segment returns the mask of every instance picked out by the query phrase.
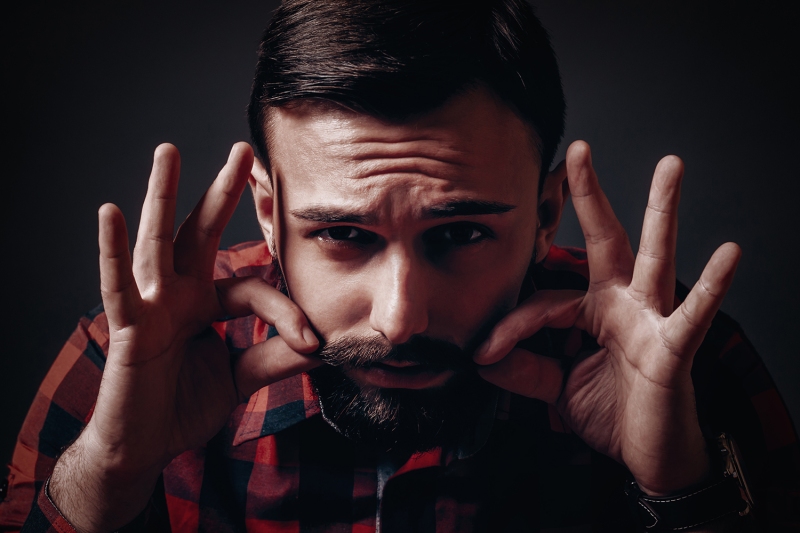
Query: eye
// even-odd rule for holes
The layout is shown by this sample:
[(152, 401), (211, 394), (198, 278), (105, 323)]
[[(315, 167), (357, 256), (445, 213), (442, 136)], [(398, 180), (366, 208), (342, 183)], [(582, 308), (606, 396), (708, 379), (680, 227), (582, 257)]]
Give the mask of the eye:
[(427, 240), (429, 244), (437, 248), (444, 248), (454, 246), (463, 246), (475, 244), (493, 235), (488, 228), (472, 223), (465, 222), (463, 223), (456, 223), (439, 226), (428, 231)]
[(456, 225), (448, 228), (442, 232), (442, 236), (446, 239), (450, 240), (453, 244), (459, 245), (463, 245), (471, 243), (481, 239), (484, 235), (478, 228), (465, 225)]
[(336, 243), (346, 243), (367, 244), (373, 242), (375, 238), (374, 234), (356, 227), (348, 226), (335, 226), (321, 230), (317, 233), (317, 237), (321, 240), (326, 241), (330, 241)]

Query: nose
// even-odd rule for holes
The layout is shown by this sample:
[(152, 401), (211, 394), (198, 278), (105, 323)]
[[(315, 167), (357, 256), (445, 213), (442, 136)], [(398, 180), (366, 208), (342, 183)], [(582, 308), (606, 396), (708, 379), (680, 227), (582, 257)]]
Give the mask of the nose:
[(379, 272), (375, 273), (372, 295), (372, 307), (370, 317), (370, 327), (385, 336), (392, 344), (401, 344), (407, 341), (412, 335), (424, 332), (428, 326), (427, 296), (424, 266), (415, 256), (413, 250), (408, 250), (399, 245), (397, 247), (388, 249), (379, 265)]

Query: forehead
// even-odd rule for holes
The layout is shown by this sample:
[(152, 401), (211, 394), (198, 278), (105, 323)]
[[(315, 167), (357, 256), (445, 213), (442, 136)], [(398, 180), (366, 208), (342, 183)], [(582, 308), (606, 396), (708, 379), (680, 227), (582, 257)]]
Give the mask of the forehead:
[(387, 201), (388, 197), (400, 193), (407, 199), (437, 201), (443, 196), (485, 199), (506, 200), (530, 188), (536, 190), (540, 166), (535, 134), (512, 110), (485, 90), (477, 89), (455, 97), (439, 109), (403, 123), (391, 123), (329, 103), (305, 102), (292, 107), (272, 109), (270, 119), (270, 159), (274, 179), (278, 179), (289, 197), (301, 196), (307, 202), (362, 204), (366, 202)]

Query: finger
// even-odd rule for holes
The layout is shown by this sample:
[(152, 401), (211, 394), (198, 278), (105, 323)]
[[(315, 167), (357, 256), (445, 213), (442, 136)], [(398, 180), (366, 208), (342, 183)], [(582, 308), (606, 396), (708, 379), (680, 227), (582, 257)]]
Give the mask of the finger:
[(626, 233), (616, 217), (605, 195), (600, 187), (597, 176), (592, 166), (589, 145), (582, 141), (575, 141), (569, 148), (567, 154), (567, 166), (568, 180), (575, 210), (585, 238), (590, 274), (590, 283), (601, 284), (620, 277), (625, 283), (629, 282), (633, 264), (633, 256)]
[(288, 345), (294, 350), (303, 353), (311, 353), (319, 347), (319, 341), (309, 325), (306, 316), (298, 306), (283, 294), (260, 278), (254, 277), (230, 278), (216, 281), (217, 292), (223, 315), (234, 317), (247, 316), (253, 314), (275, 327)]
[(315, 356), (296, 353), (286, 342), (283, 337), (274, 337), (266, 341), (252, 346), (239, 355), (233, 364), (233, 374), (237, 389), (242, 399), (246, 398), (261, 388), (275, 382), (312, 369), (323, 364), (321, 359)]
[(105, 311), (110, 322), (118, 327), (135, 323), (136, 311), (141, 301), (139, 293), (132, 271), (132, 265), (125, 221), (121, 212), (117, 206), (112, 204), (104, 204), (98, 212), (99, 228), (99, 258), (101, 289), (101, 293)]
[(677, 235), (677, 215), (681, 182), (684, 170), (682, 161), (674, 156), (667, 156), (660, 161), (655, 170), (644, 219), (641, 239), (631, 284), (631, 289), (651, 302), (664, 316), (674, 311), (675, 272), (675, 258)]
[(567, 328), (575, 324), (585, 292), (569, 290), (542, 290), (536, 292), (497, 323), (487, 338), (477, 349), (474, 358), (475, 362), (482, 365), (494, 364), (508, 354), (518, 342), (531, 336), (544, 327)]
[(247, 182), (253, 163), (253, 152), (248, 143), (240, 142), (233, 146), (226, 164), (179, 230), (175, 240), (175, 270), (180, 274), (190, 274), (208, 280), (213, 278), (214, 263), (222, 234), (236, 207)]
[(682, 357), (692, 357), (700, 345), (732, 282), (741, 254), (741, 249), (734, 243), (726, 243), (716, 250), (706, 266), (700, 278), (682, 304), (666, 320), (664, 328), (665, 341), (672, 352)]
[(154, 154), (154, 161), (143, 206), (134, 253), (134, 273), (140, 282), (146, 280), (150, 281), (173, 273), (173, 235), (177, 192), (180, 169), (180, 156), (176, 147), (165, 143), (157, 147)]
[(539, 399), (551, 404), (555, 403), (560, 395), (563, 381), (563, 371), (558, 360), (531, 353), (523, 349), (515, 348), (507, 356), (495, 364), (478, 368), (479, 375), (487, 381), (513, 393), (519, 394), (527, 397)]

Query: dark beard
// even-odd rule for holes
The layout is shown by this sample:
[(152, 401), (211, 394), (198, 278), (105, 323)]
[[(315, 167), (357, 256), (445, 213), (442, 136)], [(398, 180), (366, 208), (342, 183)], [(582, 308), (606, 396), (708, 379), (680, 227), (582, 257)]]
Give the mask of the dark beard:
[[(409, 342), (393, 347), (381, 337), (372, 338), (344, 337), (326, 345), (319, 355), (329, 364), (310, 371), (309, 375), (318, 395), (326, 420), (343, 435), (369, 449), (403, 455), (429, 450), (441, 446), (456, 446), (461, 437), (475, 432), (475, 422), (481, 409), (490, 401), (495, 390), (493, 386), (480, 378), (473, 367), (470, 356), (452, 343), (415, 336)], [(353, 368), (368, 368), (374, 364), (391, 359), (419, 363), (436, 370), (454, 370), (454, 375), (441, 387), (426, 389), (389, 389), (358, 385), (345, 374), (345, 370)]]

